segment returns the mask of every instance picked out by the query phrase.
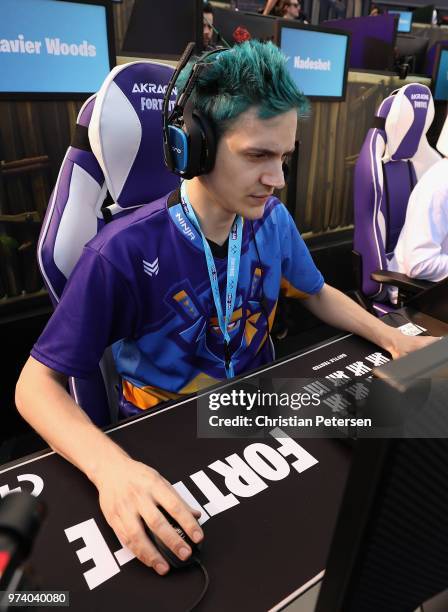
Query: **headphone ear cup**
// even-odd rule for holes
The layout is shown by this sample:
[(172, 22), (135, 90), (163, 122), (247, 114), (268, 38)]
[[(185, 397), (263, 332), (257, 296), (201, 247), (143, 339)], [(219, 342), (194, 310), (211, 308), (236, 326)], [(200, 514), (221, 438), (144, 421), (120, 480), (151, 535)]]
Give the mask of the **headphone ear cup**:
[(186, 169), (182, 176), (187, 179), (190, 179), (201, 174), (201, 157), (203, 146), (203, 134), (199, 123), (197, 119), (194, 115), (194, 109), (190, 99), (186, 105), (183, 113), (184, 127), (188, 143), (188, 148)]
[(183, 117), (189, 144), (188, 151), (188, 156), (187, 169), (183, 176), (188, 179), (210, 172), (214, 166), (216, 153), (216, 139), (214, 130), (209, 120), (202, 114), (193, 107), (189, 100), (185, 107)]
[(176, 126), (170, 125), (168, 127), (168, 142), (164, 147), (165, 160), (168, 167), (171, 171), (181, 175), (184, 173), (188, 166), (188, 143), (186, 134), (182, 129)]
[(216, 156), (216, 135), (213, 126), (208, 118), (198, 111), (194, 111), (193, 115), (199, 123), (202, 133), (202, 142), (200, 166), (201, 166), (201, 174), (205, 174), (211, 171), (214, 167)]

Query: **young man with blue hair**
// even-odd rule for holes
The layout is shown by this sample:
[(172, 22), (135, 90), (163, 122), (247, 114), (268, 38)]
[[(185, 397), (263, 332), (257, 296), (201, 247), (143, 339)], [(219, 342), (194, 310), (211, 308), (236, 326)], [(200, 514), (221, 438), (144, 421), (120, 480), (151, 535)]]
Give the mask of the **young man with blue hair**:
[(432, 339), (407, 337), (381, 323), (337, 290), (325, 284), (287, 210), (272, 192), (284, 186), (283, 163), (294, 148), (298, 115), (307, 111), (307, 103), (288, 74), (283, 55), (274, 45), (248, 42), (209, 59), (211, 64), (200, 76), (190, 97), (195, 108), (208, 118), (218, 139), (214, 165), (208, 172), (183, 182), (181, 189), (106, 226), (86, 247), (68, 283), (60, 304), (32, 351), (19, 380), (16, 397), (19, 412), (55, 450), (83, 471), (98, 489), (102, 511), (119, 538), (142, 561), (163, 575), (170, 568), (145, 535), (142, 520), (182, 560), (192, 551), (167, 522), (157, 505), (173, 516), (195, 543), (204, 537), (197, 520), (198, 515), (154, 469), (132, 459), (93, 424), (66, 392), (66, 376), (87, 377), (99, 361), (106, 346), (113, 344), (117, 367), (123, 380), (122, 414), (126, 416), (269, 362), (273, 357), (269, 336), (280, 291), (302, 300), (309, 310), (329, 324), (359, 334), (390, 352), (394, 358), (424, 345)]

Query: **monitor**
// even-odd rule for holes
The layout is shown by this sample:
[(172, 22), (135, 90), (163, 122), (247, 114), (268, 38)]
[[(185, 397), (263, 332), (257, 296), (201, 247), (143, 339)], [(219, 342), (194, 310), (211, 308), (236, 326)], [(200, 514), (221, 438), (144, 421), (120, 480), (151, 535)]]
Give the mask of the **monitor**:
[(350, 41), (350, 33), (338, 30), (299, 24), (281, 19), (277, 23), (277, 43), (287, 58), (287, 66), (292, 77), (299, 89), (312, 100), (341, 101), (345, 99)]
[(434, 9), (434, 5), (427, 5), (414, 9), (413, 14), (413, 22), (415, 23), (432, 24), (432, 21)]
[(230, 46), (248, 39), (255, 39), (263, 41), (275, 40), (275, 26), (276, 18), (269, 16), (265, 16), (255, 13), (231, 10), (226, 8), (214, 7), (214, 25), (217, 31), (217, 43)]
[(84, 98), (98, 90), (107, 74), (115, 64), (114, 38), (111, 7), (107, 0), (0, 0), (0, 99), (31, 99)]
[(395, 39), (396, 41), (396, 26), (397, 18), (387, 14), (382, 14), (378, 16), (371, 16), (334, 20), (325, 22), (324, 26), (350, 32), (351, 37), (350, 44), (349, 67), (353, 69), (385, 71), (393, 70)]
[(412, 19), (413, 15), (412, 11), (393, 10), (389, 10), (388, 13), (390, 15), (398, 15), (399, 18), (397, 32), (403, 32), (407, 33), (411, 32), (412, 24)]
[(178, 60), (189, 42), (195, 41), (197, 53), (201, 53), (203, 48), (202, 37), (202, 14), (203, 0), (163, 0), (157, 3), (146, 0), (135, 0), (122, 47), (121, 54), (131, 56), (156, 58)]
[(398, 34), (396, 42), (396, 51), (398, 63), (408, 63), (410, 67), (410, 73), (417, 74), (424, 74), (425, 66), (426, 53), (428, 45), (428, 39), (421, 37), (404, 34)]
[[(360, 439), (357, 443), (326, 566), (326, 571), (315, 612), (371, 612), (380, 610), (411, 611), (448, 587), (448, 469), (448, 440), (444, 437), (436, 437), (439, 425), (446, 427), (446, 389), (448, 378), (448, 337), (407, 356), (374, 370), (374, 376), (382, 381), (391, 392), (400, 395), (413, 391), (417, 379), (429, 380), (440, 388), (439, 399), (434, 395), (431, 411), (439, 412), (432, 437), (412, 437), (397, 439)], [(427, 410), (423, 426), (431, 415)]]
[(438, 101), (448, 101), (448, 48), (440, 47), (437, 54), (434, 68), (432, 84), (433, 98)]

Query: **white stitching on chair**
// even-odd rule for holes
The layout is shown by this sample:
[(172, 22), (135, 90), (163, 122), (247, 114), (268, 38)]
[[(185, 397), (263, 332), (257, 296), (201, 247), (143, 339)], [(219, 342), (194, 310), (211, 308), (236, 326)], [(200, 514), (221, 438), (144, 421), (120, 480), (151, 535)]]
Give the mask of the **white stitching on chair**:
[(51, 282), (46, 273), (42, 259), (42, 246), (46, 238), (49, 226), (53, 216), (55, 203), (63, 168), (64, 168), (67, 157), (70, 149), (68, 149), (65, 155), (58, 175), (56, 184), (52, 195), (51, 202), (49, 205), (50, 209), (46, 221), (45, 225), (42, 229), (38, 245), (37, 252), (40, 270), (42, 275), (56, 302), (59, 302), (59, 298)]
[[(378, 268), (382, 267), (380, 247), (377, 232), (377, 225), (376, 221), (381, 201), (383, 184), (378, 184), (378, 190), (377, 187), (377, 176), (379, 181), (382, 176), (382, 169), (380, 163), (380, 159), (377, 155), (380, 142), (384, 148), (385, 143), (383, 137), (375, 130), (372, 134), (370, 144), (370, 150), (371, 166), (373, 181), (375, 198), (374, 201), (374, 208), (372, 220), (373, 232), (378, 258)], [(382, 284), (380, 284), (378, 292), (370, 297), (377, 297), (383, 290)], [(375, 146), (375, 153), (373, 149), (374, 144)], [(375, 171), (375, 166), (376, 168), (376, 174)], [(373, 142), (375, 138), (375, 143)]]

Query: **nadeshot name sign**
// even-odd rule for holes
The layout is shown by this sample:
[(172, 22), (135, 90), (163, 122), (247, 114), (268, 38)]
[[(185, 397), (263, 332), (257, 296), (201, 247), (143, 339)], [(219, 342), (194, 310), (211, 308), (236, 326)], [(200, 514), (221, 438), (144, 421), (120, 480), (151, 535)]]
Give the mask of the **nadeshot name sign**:
[(338, 97), (342, 95), (343, 91), (347, 38), (346, 36), (311, 30), (283, 28), (281, 36), (281, 48), (287, 59), (287, 67), (297, 86), (306, 96)]

